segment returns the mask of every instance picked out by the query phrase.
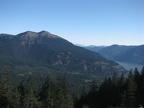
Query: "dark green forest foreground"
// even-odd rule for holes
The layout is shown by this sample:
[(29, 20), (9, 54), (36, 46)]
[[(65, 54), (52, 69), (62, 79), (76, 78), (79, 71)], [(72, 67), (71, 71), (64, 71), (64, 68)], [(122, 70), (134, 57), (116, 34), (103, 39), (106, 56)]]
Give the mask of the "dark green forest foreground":
[(144, 66), (141, 72), (138, 71), (137, 68), (133, 71), (130, 71), (127, 75), (117, 76), (116, 72), (112, 77), (104, 79), (101, 84), (96, 80), (91, 81), (86, 81), (85, 85), (79, 85), (80, 89), (79, 88), (79, 92), (72, 92), (72, 86), (69, 80), (66, 76), (59, 76), (55, 79), (51, 78), (47, 76), (47, 77), (43, 83), (41, 83), (39, 88), (34, 86), (35, 81), (33, 75), (31, 75), (23, 81), (13, 81), (17, 79), (12, 74), (12, 70), (8, 67), (6, 67), (1, 70), (0, 79), (0, 108), (106, 108), (110, 107), (113, 108), (117, 107), (122, 108), (138, 108), (139, 104), (144, 106)]
[(99, 88), (96, 85), (96, 83), (93, 83), (91, 87), (91, 91), (90, 91), (87, 93), (84, 92), (80, 99), (75, 103), (76, 108), (80, 108), (84, 106), (87, 106), (89, 108), (106, 108), (110, 107), (114, 108), (118, 107), (119, 108), (140, 108), (137, 106), (143, 105), (144, 107), (144, 66), (141, 72), (139, 72), (136, 67), (135, 70), (132, 72), (131, 70), (124, 78), (123, 74), (121, 77), (119, 77), (115, 74), (110, 78), (106, 78), (101, 84)]

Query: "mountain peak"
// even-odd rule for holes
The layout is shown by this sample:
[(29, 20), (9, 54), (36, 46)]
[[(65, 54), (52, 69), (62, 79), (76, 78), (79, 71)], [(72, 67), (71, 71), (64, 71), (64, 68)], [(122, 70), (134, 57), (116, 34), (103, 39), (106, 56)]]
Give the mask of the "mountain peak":
[(43, 37), (56, 38), (60, 38), (60, 37), (49, 32), (45, 31), (40, 31), (42, 32), (38, 32), (38, 35)]
[(27, 31), (25, 32), (17, 35), (21, 35), (21, 39), (28, 39), (38, 37), (37, 33), (35, 32), (29, 31)]
[(58, 36), (46, 31), (36, 32), (31, 31), (27, 31), (19, 34), (17, 35), (20, 36), (23, 41), (23, 39), (25, 40), (29, 39), (27, 40), (31, 39), (30, 40), (38, 37), (42, 37), (55, 38), (62, 38)]
[(37, 33), (32, 31), (31, 31), (27, 31), (22, 34), (28, 35), (32, 35)]
[(52, 34), (49, 32), (44, 30), (37, 33), (41, 34)]

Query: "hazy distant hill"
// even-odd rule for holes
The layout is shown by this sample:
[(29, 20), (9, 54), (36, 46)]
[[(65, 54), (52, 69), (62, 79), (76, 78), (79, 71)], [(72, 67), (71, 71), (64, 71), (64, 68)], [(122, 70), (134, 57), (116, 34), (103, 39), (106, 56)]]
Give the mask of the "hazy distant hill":
[(114, 60), (115, 59), (118, 61), (126, 62), (135, 63), (139, 64), (144, 65), (144, 45), (139, 46), (133, 47), (133, 48), (126, 51), (121, 54), (120, 54), (116, 56), (115, 56)]
[(130, 49), (134, 48), (134, 46), (130, 46), (118, 45), (111, 45), (113, 46), (109, 46), (99, 51), (100, 54), (107, 58), (112, 59), (116, 59), (114, 58), (118, 55), (120, 55), (126, 51), (130, 50)]
[[(98, 52), (98, 53), (107, 58), (110, 59), (117, 61), (126, 62), (139, 64), (144, 65), (144, 45), (137, 46), (133, 46), (117, 45), (111, 45), (113, 46), (109, 46), (101, 49), (97, 51), (93, 50), (92, 51)], [(86, 48), (90, 50), (91, 50), (90, 48), (86, 47), (84, 48)]]
[(6, 64), (13, 65), (11, 66), (16, 66), (27, 65), (36, 67), (37, 66), (43, 66), (51, 68), (57, 68), (75, 72), (85, 72), (101, 74), (110, 74), (114, 72), (114, 71), (121, 72), (125, 71), (125, 69), (118, 64), (113, 61), (109, 60), (106, 59), (97, 53), (96, 53), (74, 45), (66, 40), (60, 37), (50, 33), (46, 31), (38, 32), (39, 33), (35, 32), (28, 31), (14, 36), (15, 35), (0, 34), (0, 63), (1, 65)]
[(98, 52), (104, 48), (108, 47), (106, 46), (97, 46), (91, 45), (89, 46), (85, 46), (85, 48), (95, 52)]

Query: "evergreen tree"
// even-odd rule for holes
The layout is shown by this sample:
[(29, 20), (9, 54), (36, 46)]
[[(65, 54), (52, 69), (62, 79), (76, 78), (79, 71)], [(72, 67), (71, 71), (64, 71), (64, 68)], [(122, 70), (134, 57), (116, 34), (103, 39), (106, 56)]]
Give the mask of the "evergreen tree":
[(83, 85), (82, 88), (82, 92), (81, 97), (85, 97), (88, 93), (88, 89), (87, 85)]
[(126, 97), (125, 84), (125, 79), (123, 74), (122, 74), (118, 81), (117, 88), (118, 86), (118, 91), (119, 105), (120, 105), (124, 106), (125, 100), (126, 102)]
[(137, 68), (135, 68), (134, 73), (135, 82), (138, 84), (141, 82), (139, 82), (140, 80), (140, 74)]
[(116, 72), (115, 71), (112, 77), (112, 83), (115, 85), (113, 86), (117, 86), (118, 81), (118, 77)]
[[(1, 100), (4, 105), (4, 107), (5, 107), (9, 108), (13, 106), (13, 94), (14, 96), (13, 90), (14, 88), (12, 83), (10, 73), (11, 75), (11, 71), (9, 67), (5, 66), (3, 69), (2, 73), (3, 71), (3, 73), (1, 81), (1, 86), (0, 90)], [(3, 100), (4, 99), (6, 100)]]
[(144, 65), (141, 72), (141, 75), (144, 76)]
[(120, 94), (124, 92), (125, 86), (125, 79), (123, 74), (122, 74), (118, 81), (118, 84), (117, 84)]
[(68, 77), (64, 77), (62, 83), (63, 86), (62, 87), (64, 95), (64, 101), (65, 105), (64, 103), (65, 106), (62, 108), (74, 108), (72, 97), (70, 94), (70, 87), (69, 82), (67, 78)]
[(95, 93), (96, 92), (98, 88), (96, 80), (93, 80), (91, 83), (91, 88), (90, 92)]
[(35, 95), (32, 81), (32, 80), (31, 76), (28, 80), (28, 85), (26, 89), (26, 92), (24, 102), (24, 107), (27, 108), (38, 108), (40, 104), (39, 103), (37, 100), (36, 96)]
[(140, 82), (140, 74), (137, 68), (135, 68), (134, 73), (134, 78), (137, 85), (136, 98), (136, 103), (138, 104), (140, 100), (139, 101), (140, 91), (140, 87), (141, 89)]
[(98, 106), (98, 88), (96, 80), (94, 80), (91, 82), (90, 89), (90, 90), (88, 94), (85, 98), (87, 98), (84, 100), (86, 100), (88, 105), (92, 108), (94, 108)]
[(107, 80), (107, 77), (101, 85), (99, 90), (100, 100), (101, 98), (100, 103), (102, 106), (103, 107), (105, 107), (114, 105), (113, 101), (114, 102), (117, 100), (114, 100), (115, 95), (113, 91), (113, 84), (111, 78), (108, 78)]
[(138, 101), (140, 105), (141, 103), (144, 107), (144, 67), (143, 67), (141, 72), (140, 79), (139, 89), (138, 94), (139, 100)]
[(55, 89), (55, 84), (53, 83), (49, 77), (47, 77), (45, 81), (39, 94), (40, 98), (40, 102), (41, 100), (43, 103), (44, 108), (54, 108), (54, 104), (55, 96), (56, 95), (55, 92), (56, 87)]
[(23, 84), (23, 81), (21, 81), (18, 87), (18, 90), (20, 97), (19, 101), (20, 105), (21, 108), (24, 108), (24, 104), (25, 94), (25, 88)]
[(112, 97), (111, 97), (113, 102), (112, 103), (113, 105), (111, 106), (117, 106), (121, 104), (121, 95), (122, 91), (121, 91), (123, 87), (124, 83), (124, 78), (123, 74), (120, 78), (118, 77), (116, 72), (115, 71), (112, 77), (112, 86), (113, 84), (112, 89)]
[(120, 105), (122, 108), (125, 107), (126, 97), (126, 91), (124, 91), (121, 95), (121, 100)]
[(13, 91), (13, 95), (12, 100), (13, 98), (12, 105), (13, 107), (11, 108), (22, 108), (20, 105), (20, 94), (17, 87), (15, 86)]
[(58, 79), (56, 89), (56, 95), (57, 93), (56, 97), (56, 101), (55, 99), (56, 105), (55, 103), (55, 108), (73, 108), (74, 106), (73, 105), (73, 101), (71, 95), (69, 93), (69, 83), (66, 77), (62, 78), (63, 79), (59, 78)]
[(134, 107), (135, 105), (136, 98), (136, 94), (137, 86), (134, 79), (134, 75), (133, 75), (132, 71), (130, 71), (126, 82), (126, 105), (129, 107)]

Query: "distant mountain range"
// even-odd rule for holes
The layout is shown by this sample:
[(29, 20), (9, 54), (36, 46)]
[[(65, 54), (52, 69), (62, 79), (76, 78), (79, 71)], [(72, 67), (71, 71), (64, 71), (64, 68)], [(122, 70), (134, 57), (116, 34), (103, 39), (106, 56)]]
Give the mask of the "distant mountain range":
[(92, 45), (88, 46), (83, 46), (87, 49), (98, 53), (99, 51), (107, 47), (108, 46), (97, 46)]
[(92, 47), (88, 46), (90, 47), (85, 47), (85, 48), (98, 53), (107, 58), (108, 59), (114, 60), (116, 61), (125, 62), (139, 64), (144, 65), (144, 45), (137, 46), (133, 46), (117, 45), (111, 45), (113, 46), (102, 47), (94, 46)]
[(10, 65), (14, 67), (26, 65), (34, 67), (41, 66), (47, 67), (50, 68), (55, 68), (64, 70), (72, 72), (78, 72), (87, 73), (100, 74), (107, 75), (111, 74), (116, 71), (117, 72), (121, 73), (125, 71), (125, 69), (117, 63), (111, 60), (108, 60), (103, 57), (99, 54), (81, 47), (76, 46), (71, 43), (68, 41), (56, 35), (50, 33), (46, 31), (37, 32), (27, 31), (28, 32), (21, 33), (17, 35), (1, 34), (0, 35), (0, 65), (4, 65), (5, 64)]

